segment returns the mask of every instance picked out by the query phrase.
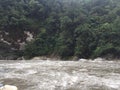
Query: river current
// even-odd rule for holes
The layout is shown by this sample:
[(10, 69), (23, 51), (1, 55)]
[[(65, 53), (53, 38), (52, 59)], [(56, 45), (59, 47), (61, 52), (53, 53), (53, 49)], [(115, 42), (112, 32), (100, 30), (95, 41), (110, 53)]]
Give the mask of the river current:
[(33, 60), (27, 61), (24, 60), (20, 61), (0, 61), (0, 83), (12, 85), (18, 86), (19, 90), (120, 90), (120, 61), (91, 61), (93, 60), (85, 61), (84, 60), (78, 61), (49, 61), (37, 60)]

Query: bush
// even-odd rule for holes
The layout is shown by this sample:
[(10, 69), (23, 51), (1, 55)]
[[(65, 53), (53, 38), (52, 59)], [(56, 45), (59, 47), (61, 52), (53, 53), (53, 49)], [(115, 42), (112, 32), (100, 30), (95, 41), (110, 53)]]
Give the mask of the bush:
[(106, 44), (106, 45), (98, 47), (96, 49), (94, 52), (92, 57), (94, 58), (101, 57), (106, 57), (110, 55), (115, 58), (119, 58), (120, 54), (120, 48), (118, 47), (114, 47), (114, 46), (110, 44)]

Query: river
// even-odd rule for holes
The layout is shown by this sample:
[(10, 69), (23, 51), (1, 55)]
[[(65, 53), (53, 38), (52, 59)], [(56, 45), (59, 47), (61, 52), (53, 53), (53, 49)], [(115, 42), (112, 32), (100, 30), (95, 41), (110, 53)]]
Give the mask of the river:
[(77, 61), (47, 61), (37, 60), (33, 60), (27, 61), (24, 60), (20, 61), (0, 61), (0, 83), (6, 84), (15, 85), (20, 89), (18, 90), (120, 90), (120, 61)]

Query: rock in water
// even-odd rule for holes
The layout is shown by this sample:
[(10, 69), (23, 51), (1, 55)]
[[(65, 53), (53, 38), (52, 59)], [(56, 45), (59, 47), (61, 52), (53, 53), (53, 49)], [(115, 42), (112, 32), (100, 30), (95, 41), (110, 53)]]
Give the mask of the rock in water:
[(0, 88), (3, 87), (3, 84), (0, 83)]
[(0, 90), (18, 90), (18, 88), (16, 86), (6, 85), (2, 87), (0, 87)]

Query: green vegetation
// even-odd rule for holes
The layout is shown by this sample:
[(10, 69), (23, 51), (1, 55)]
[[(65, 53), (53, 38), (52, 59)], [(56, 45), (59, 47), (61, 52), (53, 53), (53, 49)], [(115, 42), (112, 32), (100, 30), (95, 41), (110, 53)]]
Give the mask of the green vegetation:
[(120, 54), (120, 4), (119, 0), (0, 0), (0, 30), (4, 31), (15, 32), (13, 31), (18, 32), (11, 36), (15, 37), (18, 33), (21, 33), (20, 37), (22, 37), (23, 34), (21, 32), (25, 30), (29, 31), (34, 32), (35, 36), (35, 39), (31, 42), (27, 43), (27, 44), (24, 51), (24, 56), (28, 58), (30, 58), (36, 56), (50, 55), (55, 56), (59, 56), (62, 58), (70, 57), (72, 56), (76, 56), (80, 58), (88, 58), (105, 57), (111, 55), (115, 58), (119, 58)]

